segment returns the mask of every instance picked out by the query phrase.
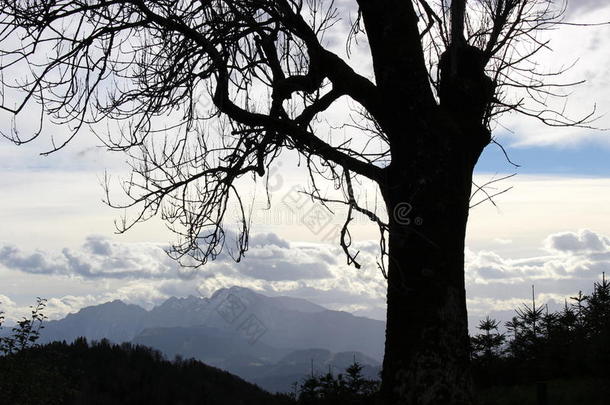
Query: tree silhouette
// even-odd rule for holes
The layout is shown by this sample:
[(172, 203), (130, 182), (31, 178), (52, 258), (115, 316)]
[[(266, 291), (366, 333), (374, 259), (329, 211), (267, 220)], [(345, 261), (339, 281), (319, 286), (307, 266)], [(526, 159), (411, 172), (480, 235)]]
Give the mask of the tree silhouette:
[(318, 376), (312, 374), (301, 383), (296, 385), (300, 390), (299, 394), (295, 396), (297, 404), (318, 404), (337, 405), (341, 404), (356, 405), (361, 405), (375, 403), (376, 396), (379, 388), (379, 381), (369, 380), (362, 375), (363, 366), (355, 361), (345, 370), (345, 374), (340, 373), (336, 377), (331, 373), (330, 368), (328, 373)]
[(362, 394), (365, 390), (365, 386), (367, 381), (362, 375), (363, 366), (354, 360), (354, 363), (348, 367), (345, 371), (345, 375), (346, 385), (349, 391), (356, 394)]
[[(492, 141), (491, 122), (503, 112), (516, 111), (551, 125), (586, 125), (589, 117), (572, 121), (545, 104), (564, 85), (544, 82), (553, 74), (538, 72), (533, 57), (548, 45), (536, 35), (559, 22), (565, 9), (550, 0), (410, 1), (388, 0), (356, 0), (357, 9), (339, 12), (332, 1), (310, 0), (30, 0), (1, 0), (0, 39), (2, 46), (2, 108), (18, 116), (35, 104), (41, 105), (40, 128), (25, 136), (15, 123), (4, 135), (20, 145), (42, 134), (46, 115), (71, 131), (66, 139), (53, 138), (52, 152), (61, 148), (87, 125), (113, 150), (126, 151), (133, 159), (133, 175), (124, 186), (136, 216), (118, 224), (121, 231), (159, 214), (178, 235), (171, 254), (185, 264), (199, 266), (216, 257), (225, 245), (228, 206), (234, 202), (240, 209), (236, 256), (238, 261), (248, 248), (249, 214), (239, 190), (240, 179), (266, 178), (274, 161), (284, 150), (297, 150), (310, 172), (312, 198), (326, 204), (343, 204), (349, 209), (339, 240), (350, 264), (360, 267), (348, 228), (356, 214), (370, 218), (380, 228), (380, 267), (387, 280), (387, 329), (382, 389), (386, 404), (464, 404), (472, 402), (467, 366), (469, 355), (464, 277), (464, 241), (471, 196), (479, 191), (491, 198), (483, 186), (472, 193), (472, 171), (482, 151)], [(341, 19), (354, 22), (345, 38), (348, 50), (358, 39), (366, 43), (373, 68), (372, 78), (358, 72), (328, 47)], [(384, 209), (369, 208), (357, 187), (361, 179), (374, 183), (384, 201)], [(348, 104), (356, 110), (337, 125), (327, 121), (330, 108)], [(317, 185), (328, 179), (343, 192), (344, 200), (326, 200)], [(26, 96), (14, 102), (17, 92)]]
[(483, 333), (473, 336), (471, 339), (473, 355), (476, 359), (480, 359), (488, 363), (498, 358), (502, 353), (502, 346), (506, 338), (504, 334), (499, 333), (498, 326), (500, 326), (500, 322), (487, 316), (485, 319), (481, 320), (477, 328)]
[(593, 291), (587, 299), (587, 305), (585, 313), (587, 336), (590, 342), (589, 359), (598, 368), (597, 372), (610, 376), (608, 369), (608, 364), (610, 364), (610, 348), (607, 346), (610, 341), (610, 284), (603, 273), (601, 282), (595, 282)]
[[(547, 305), (525, 304), (515, 310), (518, 315), (505, 325), (509, 328), (508, 345), (501, 346), (502, 350), (495, 363), (483, 361), (483, 356), (474, 356), (475, 376), (478, 384), (485, 386), (519, 384), (559, 378), (574, 380), (590, 378), (608, 378), (608, 364), (610, 364), (610, 352), (608, 348), (610, 320), (610, 307), (607, 303), (608, 283), (604, 274), (602, 280), (594, 283), (592, 294), (586, 295), (580, 292), (569, 305), (567, 299), (563, 310), (551, 312)], [(484, 331), (497, 324), (486, 319), (480, 322)], [(486, 334), (481, 334), (471, 339), (475, 341)], [(577, 313), (581, 313), (581, 319), (577, 318)], [(485, 353), (479, 348), (479, 353)]]
[(605, 273), (602, 273), (602, 282), (595, 282), (592, 294), (586, 298), (587, 302), (587, 306), (584, 312), (585, 312), (587, 326), (589, 331), (596, 331), (593, 333), (602, 333), (610, 324), (610, 319), (608, 318), (610, 315), (610, 282), (606, 280)]
[[(40, 336), (41, 329), (44, 328), (43, 323), (46, 317), (43, 312), (46, 305), (46, 300), (37, 296), (36, 304), (31, 306), (30, 317), (24, 317), (16, 322), (16, 325), (11, 329), (12, 334), (4, 337), (0, 337), (0, 354), (4, 355), (16, 353), (22, 351), (31, 346), (35, 345)], [(5, 318), (0, 310), (0, 329)]]

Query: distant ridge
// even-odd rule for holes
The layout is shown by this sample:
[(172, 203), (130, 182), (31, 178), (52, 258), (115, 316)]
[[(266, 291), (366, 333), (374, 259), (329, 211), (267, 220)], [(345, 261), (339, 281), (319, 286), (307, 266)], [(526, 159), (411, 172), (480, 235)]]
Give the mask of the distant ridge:
[[(244, 321), (249, 316), (255, 317), (266, 330), (259, 341), (279, 348), (300, 349), (319, 347), (335, 352), (346, 351), (359, 351), (375, 359), (382, 359), (384, 335), (384, 322), (354, 315), (347, 312), (330, 310), (303, 299), (282, 296), (270, 297), (242, 287), (231, 287), (217, 290), (208, 299), (191, 296), (183, 298), (172, 297), (148, 311), (136, 305), (124, 303), (118, 300), (84, 308), (60, 320), (47, 322), (42, 337), (43, 341), (62, 340), (70, 341), (82, 335), (89, 340), (108, 339), (115, 342), (131, 341), (146, 329), (160, 328), (204, 326), (236, 333), (236, 322)], [(244, 310), (236, 320), (224, 317), (220, 306), (233, 300)]]
[(42, 342), (57, 341), (71, 341), (82, 336), (90, 341), (106, 339), (116, 343), (131, 342), (159, 349), (169, 358), (179, 355), (185, 358), (194, 358), (231, 372), (272, 391), (287, 389), (287, 379), (305, 375), (311, 366), (311, 359), (304, 358), (316, 350), (321, 353), (320, 366), (346, 367), (346, 359), (359, 358), (369, 369), (364, 372), (375, 377), (382, 358), (385, 334), (385, 322), (357, 316), (347, 312), (333, 311), (303, 299), (282, 296), (269, 297), (241, 286), (218, 289), (208, 299), (191, 296), (183, 298), (172, 297), (148, 311), (136, 305), (126, 304), (118, 300), (84, 308), (60, 320), (48, 322), (42, 332)]

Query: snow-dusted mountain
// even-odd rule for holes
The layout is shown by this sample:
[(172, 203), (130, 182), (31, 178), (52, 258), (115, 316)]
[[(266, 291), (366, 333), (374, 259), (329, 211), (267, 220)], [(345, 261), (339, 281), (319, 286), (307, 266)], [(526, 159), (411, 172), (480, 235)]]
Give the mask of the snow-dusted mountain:
[(357, 351), (377, 359), (381, 359), (384, 339), (384, 322), (356, 316), (346, 312), (328, 310), (306, 300), (288, 297), (269, 297), (245, 288), (233, 287), (218, 290), (208, 298), (189, 297), (185, 298), (172, 297), (149, 311), (137, 306), (115, 301), (85, 308), (60, 320), (48, 322), (43, 332), (43, 341), (58, 340), (71, 340), (82, 335), (91, 340), (108, 339), (116, 342), (131, 341), (147, 329), (180, 327), (185, 328), (203, 326), (223, 331), (227, 334), (240, 335), (252, 345), (259, 342), (275, 348), (293, 350), (316, 348), (324, 348), (332, 352)]
[(64, 340), (69, 341), (82, 335), (91, 341), (106, 338), (115, 342), (128, 341), (157, 348), (169, 358), (179, 355), (186, 358), (193, 357), (241, 376), (271, 390), (287, 388), (296, 376), (302, 376), (309, 372), (312, 358), (318, 366), (326, 368), (330, 365), (339, 369), (355, 357), (369, 367), (369, 374), (373, 375), (377, 372), (383, 351), (385, 327), (383, 322), (353, 315), (346, 312), (329, 310), (306, 300), (288, 297), (269, 297), (245, 288), (232, 287), (218, 290), (208, 298), (189, 297), (183, 298), (172, 297), (149, 311), (138, 306), (116, 301), (85, 308), (60, 320), (48, 322), (42, 334), (42, 341)]

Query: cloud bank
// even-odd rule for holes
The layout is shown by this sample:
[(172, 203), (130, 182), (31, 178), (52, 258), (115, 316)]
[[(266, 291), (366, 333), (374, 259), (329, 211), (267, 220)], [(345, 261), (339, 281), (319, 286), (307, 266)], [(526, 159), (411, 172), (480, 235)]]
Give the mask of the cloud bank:
[[(386, 283), (376, 266), (377, 254), (375, 242), (370, 241), (358, 244), (363, 269), (348, 267), (340, 247), (324, 244), (288, 242), (273, 233), (254, 235), (245, 259), (237, 263), (224, 254), (201, 269), (182, 269), (163, 252), (164, 245), (151, 243), (123, 243), (97, 236), (89, 236), (79, 249), (65, 249), (58, 251), (24, 250), (12, 245), (0, 245), (0, 268), (13, 274), (26, 274), (32, 277), (48, 277), (80, 280), (88, 285), (88, 293), (57, 296), (49, 298), (49, 313), (57, 318), (86, 306), (116, 299), (150, 308), (171, 296), (210, 296), (216, 289), (237, 285), (250, 288), (268, 295), (286, 295), (304, 298), (333, 309), (346, 310), (379, 319), (384, 319)], [(588, 230), (580, 230), (550, 234), (540, 242), (539, 255), (517, 258), (506, 257), (490, 250), (466, 251), (466, 279), (471, 321), (490, 314), (506, 320), (517, 305), (530, 299), (531, 285), (536, 285), (537, 299), (555, 307), (563, 304), (563, 300), (581, 290), (587, 292), (604, 271), (610, 270), (610, 237)], [(10, 291), (2, 291), (3, 308), (21, 312)]]

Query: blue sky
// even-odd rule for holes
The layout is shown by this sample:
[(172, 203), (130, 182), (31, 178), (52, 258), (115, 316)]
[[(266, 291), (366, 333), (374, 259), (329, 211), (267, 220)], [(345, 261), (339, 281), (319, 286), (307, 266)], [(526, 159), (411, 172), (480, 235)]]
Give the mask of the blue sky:
[(487, 147), (477, 165), (476, 171), (488, 173), (499, 172), (504, 173), (513, 171), (520, 174), (548, 174), (564, 176), (610, 177), (610, 147), (599, 142), (584, 142), (580, 144), (563, 146), (559, 145), (541, 146), (517, 146), (503, 145), (511, 161), (521, 167), (515, 167), (507, 161), (501, 148), (493, 144)]

